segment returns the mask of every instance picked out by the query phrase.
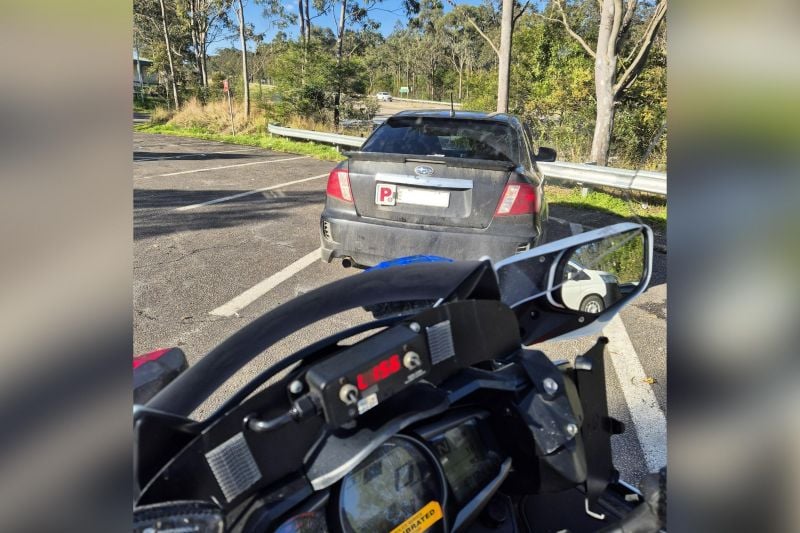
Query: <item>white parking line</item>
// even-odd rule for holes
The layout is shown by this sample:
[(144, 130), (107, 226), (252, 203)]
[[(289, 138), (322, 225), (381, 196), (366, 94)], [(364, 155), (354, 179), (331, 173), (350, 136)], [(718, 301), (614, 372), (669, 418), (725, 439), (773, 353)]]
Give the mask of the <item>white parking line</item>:
[(306, 178), (271, 186), (257, 189), (204, 202), (175, 208), (176, 211), (185, 211), (195, 209), (203, 206), (215, 204), (242, 197), (287, 186), (299, 183), (313, 180), (328, 176), (328, 173)]
[(214, 167), (181, 171), (156, 175), (144, 176), (134, 179), (145, 179), (159, 177), (166, 177), (200, 172), (204, 172), (239, 167), (272, 163), (308, 158), (308, 156), (299, 156), (290, 158), (276, 159), (244, 163)]
[(195, 152), (178, 155), (163, 157), (149, 157), (136, 159), (132, 160), (135, 162), (148, 161), (157, 161), (201, 156), (205, 157), (211, 155), (244, 152), (258, 150), (258, 148), (249, 148), (247, 149), (241, 149), (221, 151), (213, 151)]
[(648, 471), (653, 472), (666, 465), (667, 456), (666, 421), (665, 416), (650, 385), (645, 382), (646, 375), (621, 319), (617, 314), (602, 331), (609, 340), (607, 347), (612, 365), (615, 371), (628, 407), (643, 454)]
[(229, 317), (235, 316), (239, 311), (249, 305), (275, 287), (288, 279), (321, 258), (320, 249), (317, 249), (294, 262), (278, 272), (265, 279), (228, 302), (211, 311), (209, 314), (218, 316)]

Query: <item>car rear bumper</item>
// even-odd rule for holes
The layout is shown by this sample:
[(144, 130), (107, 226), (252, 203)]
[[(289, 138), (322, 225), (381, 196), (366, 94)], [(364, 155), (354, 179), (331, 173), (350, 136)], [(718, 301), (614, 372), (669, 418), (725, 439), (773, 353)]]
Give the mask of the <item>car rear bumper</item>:
[(392, 225), (335, 218), (324, 215), (321, 218), (321, 249), (323, 261), (330, 262), (335, 258), (351, 258), (354, 263), (364, 266), (372, 266), (384, 261), (401, 257), (416, 255), (433, 255), (458, 260), (474, 260), (488, 255), (494, 262), (527, 249), (535, 244), (538, 235), (532, 226), (528, 235), (506, 235), (488, 230), (477, 232), (463, 232), (453, 228), (420, 229)]

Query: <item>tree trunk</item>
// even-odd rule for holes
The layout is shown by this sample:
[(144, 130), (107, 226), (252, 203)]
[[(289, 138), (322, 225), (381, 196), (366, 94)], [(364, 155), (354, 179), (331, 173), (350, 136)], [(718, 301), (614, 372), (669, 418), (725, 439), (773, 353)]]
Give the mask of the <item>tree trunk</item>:
[(607, 165), (614, 120), (615, 111), (613, 94), (607, 91), (601, 90), (600, 78), (598, 74), (596, 95), (597, 99), (596, 120), (591, 153), (590, 160), (598, 165), (603, 166)]
[(501, 38), (499, 55), (497, 112), (508, 113), (510, 69), (512, 38), (513, 10), (514, 0), (503, 0), (502, 7), (501, 30)]
[(202, 75), (201, 56), (198, 31), (197, 27), (196, 12), (195, 6), (191, 0), (188, 4), (190, 23), (189, 21), (191, 39), (195, 57), (195, 65), (197, 69), (197, 74), (201, 85), (202, 85)]
[(595, 58), (595, 82), (597, 107), (595, 127), (590, 157), (591, 161), (602, 166), (607, 165), (614, 119), (615, 107), (615, 99), (614, 88), (617, 65), (616, 37), (619, 30), (617, 19), (621, 17), (621, 13), (615, 13), (614, 0), (603, 0)]
[(298, 0), (298, 10), (300, 17), (299, 16), (300, 28), (300, 36), (302, 41), (304, 41), (306, 36), (306, 31), (305, 24), (306, 22), (304, 10), (304, 0)]
[(176, 111), (180, 105), (175, 77), (174, 67), (168, 29), (165, 10), (164, 0), (159, 0), (161, 12), (163, 30), (169, 66), (169, 80), (171, 85)]
[(306, 43), (306, 47), (309, 45), (311, 36), (311, 23), (309, 5), (310, 0), (303, 0), (304, 4), (304, 14), (306, 21), (305, 27), (306, 31), (306, 35), (305, 37)]
[(202, 81), (203, 87), (207, 88), (209, 86), (207, 68), (207, 55), (206, 51), (207, 49), (207, 45), (203, 36), (200, 43), (201, 49), (201, 69)]
[(238, 8), (237, 13), (239, 24), (240, 43), (242, 48), (242, 61), (243, 83), (243, 96), (245, 120), (249, 120), (250, 106), (249, 81), (247, 58), (247, 52), (245, 34), (245, 26), (242, 0), (238, 0)]
[(298, 0), (298, 8), (300, 17), (300, 40), (302, 49), (301, 72), (301, 86), (305, 86), (305, 74), (307, 61), (308, 41), (307, 37), (306, 20), (304, 9), (305, 0)]
[(458, 94), (459, 102), (463, 101), (463, 78), (465, 67), (465, 60), (461, 59), (459, 69), (459, 85)]
[(341, 5), (340, 18), (338, 22), (338, 32), (336, 56), (337, 73), (336, 78), (336, 88), (334, 106), (334, 127), (338, 129), (340, 118), (340, 109), (339, 109), (341, 98), (341, 65), (343, 46), (345, 23), (346, 10), (347, 0), (342, 0)]

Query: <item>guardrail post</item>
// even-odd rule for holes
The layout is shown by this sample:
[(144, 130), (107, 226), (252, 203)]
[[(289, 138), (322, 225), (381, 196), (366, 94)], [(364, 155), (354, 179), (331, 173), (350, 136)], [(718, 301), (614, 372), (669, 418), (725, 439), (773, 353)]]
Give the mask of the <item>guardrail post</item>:
[[(581, 197), (585, 199), (592, 190), (590, 187), (586, 186), (579, 182), (579, 186), (581, 186)], [(596, 162), (587, 162), (583, 164), (596, 166)]]

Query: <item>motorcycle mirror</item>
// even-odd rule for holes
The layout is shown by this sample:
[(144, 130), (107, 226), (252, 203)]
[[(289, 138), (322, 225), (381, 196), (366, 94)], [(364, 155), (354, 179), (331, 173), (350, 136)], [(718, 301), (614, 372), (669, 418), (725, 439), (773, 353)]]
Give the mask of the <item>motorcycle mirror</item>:
[(553, 275), (549, 282), (550, 289), (548, 296), (553, 304), (567, 309), (593, 314), (599, 314), (636, 290), (644, 280), (646, 269), (645, 239), (643, 233), (637, 229), (591, 242), (566, 250), (552, 271)]
[(188, 363), (184, 352), (178, 348), (169, 348), (134, 357), (133, 362), (133, 391), (134, 403), (142, 405), (146, 402), (188, 368)]
[(621, 223), (549, 243), (506, 259), (495, 265), (503, 302), (514, 310), (519, 321), (523, 343), (527, 345), (547, 340), (579, 337), (597, 332), (626, 304), (645, 289), (649, 281), (652, 268), (653, 241), (651, 229), (643, 224)]

